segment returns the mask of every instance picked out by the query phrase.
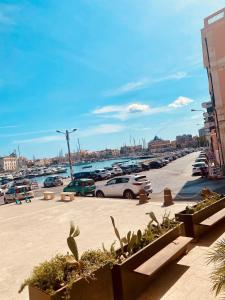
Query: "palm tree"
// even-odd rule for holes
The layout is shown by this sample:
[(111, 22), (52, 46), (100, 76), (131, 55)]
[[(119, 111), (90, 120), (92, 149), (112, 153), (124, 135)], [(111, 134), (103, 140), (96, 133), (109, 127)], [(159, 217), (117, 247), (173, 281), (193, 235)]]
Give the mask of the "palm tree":
[(217, 295), (222, 292), (225, 293), (225, 238), (222, 239), (216, 243), (213, 249), (208, 255), (208, 263), (214, 263), (214, 269), (210, 277), (212, 281), (213, 284), (212, 289), (215, 293)]

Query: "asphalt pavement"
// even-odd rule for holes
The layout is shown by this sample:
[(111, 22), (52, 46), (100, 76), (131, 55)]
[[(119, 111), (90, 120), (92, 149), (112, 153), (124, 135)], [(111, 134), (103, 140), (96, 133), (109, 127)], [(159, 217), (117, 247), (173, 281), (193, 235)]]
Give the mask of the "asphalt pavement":
[[(201, 178), (200, 176), (192, 176), (192, 165), (197, 157), (199, 153), (195, 152), (178, 159), (159, 169), (153, 169), (139, 173), (147, 176), (147, 178), (151, 181), (153, 190), (153, 194), (151, 196), (152, 200), (159, 201), (157, 200), (162, 199), (164, 188), (167, 187), (171, 189), (173, 197), (177, 200), (195, 200), (200, 198), (200, 193), (201, 189), (207, 186), (211, 189), (217, 191), (217, 190), (221, 193), (225, 192), (225, 180), (209, 180), (205, 178)], [(41, 197), (44, 191), (54, 191), (56, 195), (61, 193), (63, 191), (63, 187), (67, 185), (71, 180), (68, 178), (64, 180), (64, 185), (56, 187), (46, 188), (42, 186), (38, 189), (34, 190), (35, 197)], [(99, 186), (104, 184), (108, 181), (95, 182), (98, 187)], [(0, 198), (0, 204), (3, 204), (3, 198)]]

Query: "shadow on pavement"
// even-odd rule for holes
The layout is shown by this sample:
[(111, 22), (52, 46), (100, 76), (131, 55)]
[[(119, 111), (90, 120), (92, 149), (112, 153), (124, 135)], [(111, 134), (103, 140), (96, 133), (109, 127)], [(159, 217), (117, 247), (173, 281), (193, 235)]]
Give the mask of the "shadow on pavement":
[(166, 266), (161, 271), (157, 273), (157, 277), (151, 281), (151, 282), (148, 288), (138, 299), (139, 300), (157, 300), (162, 299), (163, 295), (178, 281), (189, 268), (189, 266), (178, 264), (177, 263), (173, 261), (172, 263)]
[(201, 237), (200, 237), (196, 243), (197, 246), (209, 247), (210, 246), (225, 232), (225, 220), (223, 220), (217, 224), (210, 229), (208, 233), (206, 233)]
[(206, 187), (214, 191), (222, 194), (225, 193), (225, 180), (211, 180), (206, 178), (198, 177), (193, 177), (193, 180), (190, 180), (185, 183), (176, 195), (175, 194), (174, 200), (179, 200), (186, 201), (184, 200), (193, 201), (201, 200), (201, 196), (200, 194), (202, 189)]

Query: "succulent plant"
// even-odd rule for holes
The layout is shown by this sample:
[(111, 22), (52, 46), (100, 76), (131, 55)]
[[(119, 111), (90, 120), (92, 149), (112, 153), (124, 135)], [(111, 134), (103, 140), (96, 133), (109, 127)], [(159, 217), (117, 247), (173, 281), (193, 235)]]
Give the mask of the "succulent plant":
[(70, 227), (70, 231), (68, 239), (67, 237), (67, 242), (68, 246), (74, 257), (77, 263), (78, 261), (79, 263), (79, 254), (77, 244), (75, 240), (75, 237), (79, 236), (80, 232), (79, 228), (74, 226), (73, 222), (71, 222)]
[(124, 253), (124, 249), (123, 245), (124, 241), (120, 236), (120, 234), (116, 226), (115, 225), (115, 221), (113, 217), (111, 216), (110, 216), (114, 230), (115, 233), (117, 238), (118, 238), (120, 244), (121, 252)]

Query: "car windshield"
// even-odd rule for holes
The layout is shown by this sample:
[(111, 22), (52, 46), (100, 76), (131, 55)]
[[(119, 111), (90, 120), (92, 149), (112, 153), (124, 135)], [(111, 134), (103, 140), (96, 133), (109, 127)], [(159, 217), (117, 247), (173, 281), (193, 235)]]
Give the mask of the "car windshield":
[(194, 167), (198, 167), (205, 166), (205, 163), (196, 163), (192, 166)]

